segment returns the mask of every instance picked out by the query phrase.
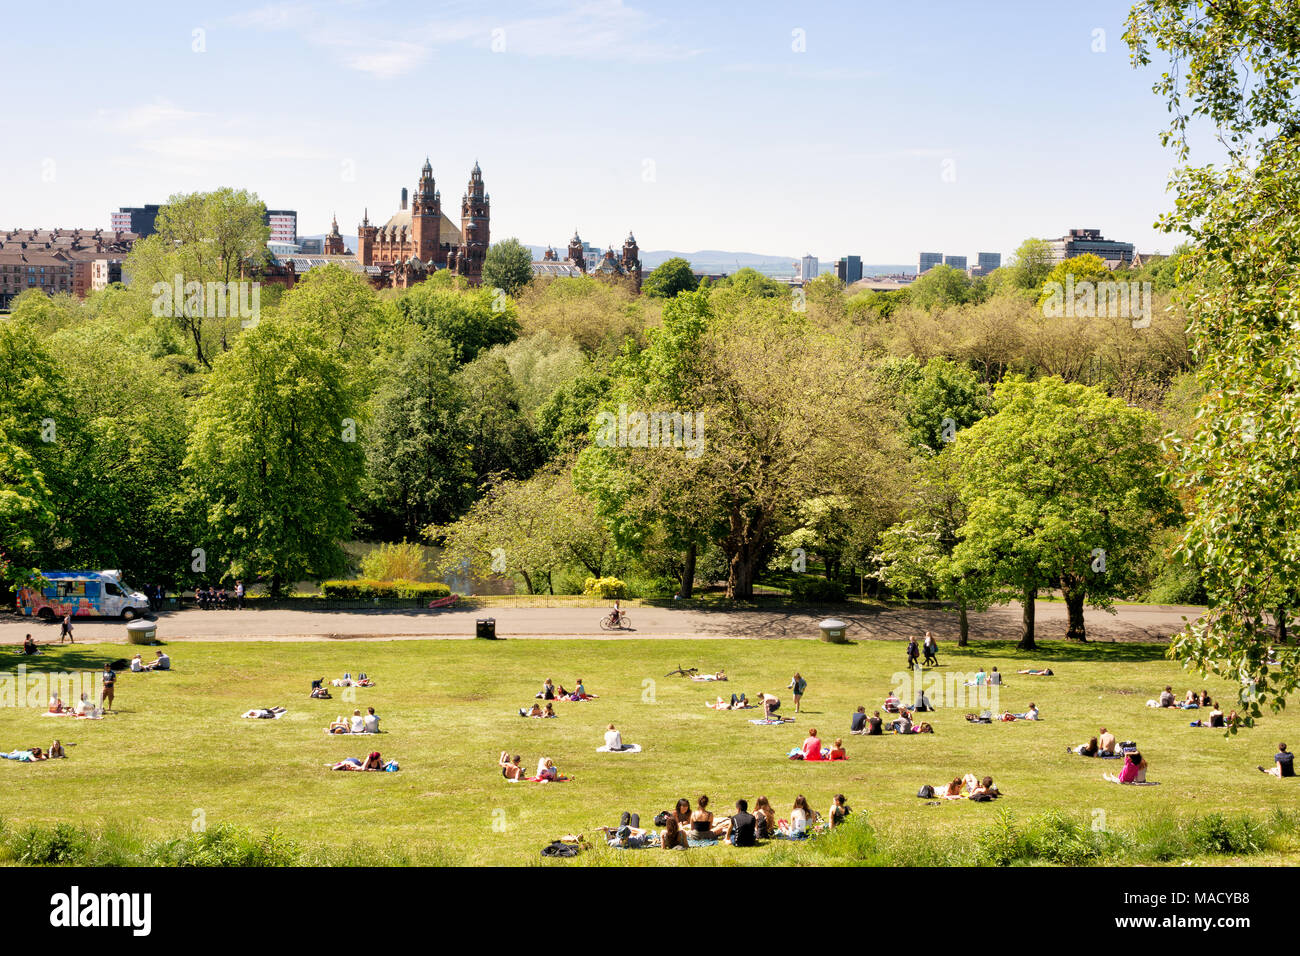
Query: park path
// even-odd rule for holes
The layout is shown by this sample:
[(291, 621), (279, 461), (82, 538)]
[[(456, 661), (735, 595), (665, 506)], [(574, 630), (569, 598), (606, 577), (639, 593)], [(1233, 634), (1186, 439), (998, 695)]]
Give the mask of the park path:
[[(324, 639), (390, 639), (473, 638), (476, 618), (495, 617), (497, 636), (509, 638), (570, 638), (607, 639), (613, 637), (661, 639), (704, 638), (730, 639), (817, 638), (817, 622), (827, 614), (807, 609), (711, 609), (633, 606), (627, 609), (635, 629), (613, 634), (599, 630), (600, 608), (553, 607), (549, 608), (502, 607), (432, 611), (418, 609), (326, 611), (294, 610), (180, 610), (158, 615), (158, 637), (164, 641), (316, 641)], [(1202, 613), (1202, 608), (1155, 605), (1118, 606), (1114, 615), (1089, 609), (1084, 620), (1090, 641), (1163, 641)], [(849, 623), (848, 638), (902, 640), (930, 629), (941, 642), (956, 641), (956, 614), (932, 608), (914, 607), (854, 607), (851, 612), (830, 612)], [(975, 640), (1019, 638), (1021, 605), (1013, 603), (970, 615), (970, 635)], [(0, 644), (18, 644), (30, 631), (40, 643), (58, 640), (58, 625), (9, 616), (0, 619)], [(126, 642), (125, 624), (116, 620), (87, 619), (74, 622), (76, 640), (92, 642)], [(1039, 601), (1036, 613), (1036, 635), (1041, 641), (1065, 638), (1066, 610), (1064, 603)]]

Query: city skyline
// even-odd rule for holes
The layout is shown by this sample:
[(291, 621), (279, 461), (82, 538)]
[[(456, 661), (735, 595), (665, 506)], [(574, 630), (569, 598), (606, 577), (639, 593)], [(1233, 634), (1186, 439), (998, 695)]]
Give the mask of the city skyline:
[[(895, 8), (758, 9), (743, 22), (673, 4), (651, 8), (599, 0), (506, 6), (488, 15), (460, 2), (430, 10), (379, 3), (279, 3), (250, 5), (218, 18), (151, 4), (128, 12), (84, 11), (85, 28), (69, 38), (38, 29), (61, 6), (17, 11), (11, 34), (50, 37), (5, 50), (19, 75), (36, 76), (51, 58), (95, 59), (106, 46), (123, 60), (151, 63), (167, 83), (117, 91), (82, 111), (32, 113), (25, 135), (40, 146), (0, 156), (5, 227), (108, 227), (110, 211), (222, 186), (250, 189), (270, 207), (297, 210), (300, 235), (320, 235), (336, 213), (344, 234), (353, 236), (366, 208), (383, 210), (427, 155), (445, 195), (457, 200), (466, 174), (477, 160), (494, 199), (493, 236), (540, 244), (564, 242), (576, 221), (598, 246), (617, 241), (634, 227), (645, 249), (722, 250), (834, 260), (851, 253), (869, 264), (914, 262), (920, 249), (1011, 252), (1026, 237), (1056, 238), (1075, 226), (1094, 226), (1145, 251), (1169, 251), (1176, 239), (1151, 228), (1162, 209), (1169, 156), (1155, 138), (1164, 110), (1148, 92), (1157, 70), (1133, 71), (1122, 38), (1125, 4), (1108, 2), (1085, 14), (1009, 3), (997, 18), (945, 3), (923, 24)], [(41, 80), (48, 96), (82, 88), (80, 74), (54, 71)], [(967, 90), (972, 59), (988, 82)]]

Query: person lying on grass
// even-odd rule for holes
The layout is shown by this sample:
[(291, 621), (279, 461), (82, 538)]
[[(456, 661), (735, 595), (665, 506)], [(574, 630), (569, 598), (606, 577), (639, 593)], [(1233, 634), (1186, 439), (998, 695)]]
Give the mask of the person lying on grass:
[(1017, 674), (1035, 676), (1053, 676), (1053, 671), (1049, 668), (1042, 669), (1028, 668), (1017, 671)]
[(328, 729), (331, 734), (345, 734), (350, 733), (350, 726), (348, 720), (339, 714), (335, 721), (331, 722)]
[(347, 758), (331, 766), (330, 769), (338, 771), (382, 771), (385, 765), (378, 751), (370, 753), (364, 760), (357, 758)]
[(48, 754), (49, 759), (57, 759), (66, 758), (66, 753), (60, 740), (55, 739), (50, 748)]
[(502, 770), (502, 774), (505, 779), (512, 782), (516, 782), (527, 779), (521, 763), (522, 757), (518, 753), (511, 757), (508, 752), (503, 751), (499, 757), (499, 765)]
[(1288, 751), (1287, 746), (1284, 742), (1278, 744), (1278, 752), (1274, 756), (1274, 766), (1267, 768), (1259, 766), (1259, 771), (1278, 778), (1294, 777), (1295, 775), (1292, 753)]
[(1138, 751), (1134, 750), (1128, 752), (1125, 757), (1123, 766), (1118, 776), (1109, 773), (1103, 774), (1103, 779), (1107, 781), (1122, 784), (1129, 784), (1146, 783), (1147, 762)]
[(710, 674), (701, 674), (691, 675), (691, 680), (699, 682), (708, 682), (727, 681), (728, 678), (724, 671), (720, 669), (716, 673)]
[(311, 699), (332, 699), (332, 696), (327, 688), (323, 686), (324, 678), (312, 682), (312, 688), (310, 694)]
[(1003, 721), (1026, 720), (1030, 720), (1035, 721), (1040, 719), (1039, 710), (1033, 702), (1030, 702), (1027, 712), (1017, 714), (1008, 712), (1001, 715), (1000, 719)]
[(20, 762), (32, 762), (48, 760), (50, 755), (44, 753), (40, 747), (34, 747), (27, 749), (20, 748), (6, 754), (0, 752), (0, 757)]
[(1075, 747), (1067, 747), (1067, 751), (1086, 757), (1098, 757), (1100, 750), (1098, 742), (1098, 738), (1094, 736), (1086, 744)]
[(270, 708), (252, 709), (242, 715), (246, 718), (275, 719), (280, 715), (287, 712), (287, 708), (280, 706)]

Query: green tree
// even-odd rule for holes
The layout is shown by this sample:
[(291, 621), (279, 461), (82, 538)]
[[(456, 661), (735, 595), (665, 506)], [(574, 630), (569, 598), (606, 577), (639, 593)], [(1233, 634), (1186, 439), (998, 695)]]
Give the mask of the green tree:
[(1044, 239), (1030, 238), (1023, 241), (1012, 256), (1007, 266), (1007, 278), (1013, 288), (1025, 291), (1032, 291), (1037, 294), (1052, 268), (1052, 256), (1049, 242)]
[(972, 281), (964, 271), (948, 265), (938, 265), (926, 271), (907, 287), (908, 299), (912, 304), (927, 311), (959, 305), (970, 300), (972, 293)]
[(648, 296), (662, 298), (671, 298), (683, 291), (695, 291), (699, 284), (698, 278), (694, 273), (689, 262), (682, 257), (673, 257), (666, 260), (658, 266), (642, 281), (642, 293)]
[(953, 439), (957, 431), (971, 425), (990, 414), (992, 405), (988, 392), (976, 373), (968, 367), (937, 356), (929, 360), (916, 379), (905, 385), (906, 410), (904, 414), (910, 446), (937, 452)]
[(449, 343), (458, 364), (470, 362), (486, 349), (513, 341), (519, 334), (517, 309), (509, 299), (495, 294), (491, 288), (464, 290), (441, 288), (426, 282), (418, 284), (402, 293), (394, 302), (398, 312)]
[(532, 262), (532, 253), (516, 238), (511, 237), (491, 246), (486, 255), (482, 273), (483, 286), (489, 290), (501, 289), (506, 295), (513, 296), (530, 283), (533, 277)]
[(1160, 478), (1162, 463), (1157, 441), (1159, 422), (1153, 414), (1130, 407), (1094, 388), (1050, 378), (1031, 383), (1012, 378), (1003, 381), (995, 395), (998, 412), (959, 433), (952, 447), (960, 463), (960, 495), (967, 514), (951, 559), (961, 568), (980, 571), (1009, 597), (1018, 595), (1023, 605), (1022, 649), (1034, 648), (1034, 602), (1039, 589), (1059, 586), (1068, 607), (1070, 638), (1085, 640), (1084, 603), (1103, 608), (1140, 588), (1155, 533), (1177, 520), (1176, 502)]
[[(1206, 614), (1186, 627), (1173, 648), (1186, 665), (1242, 682), (1256, 691), (1248, 703), (1252, 719), (1264, 704), (1279, 709), (1300, 683), (1300, 659), (1286, 654), (1280, 667), (1267, 665), (1271, 615), (1284, 622), (1295, 606), (1294, 583), (1300, 580), (1300, 486), (1294, 481), (1300, 350), (1300, 150), (1300, 103), (1295, 96), (1300, 67), (1300, 6), (1290, 3), (1240, 3), (1206, 6), (1186, 0), (1144, 0), (1129, 13), (1127, 37), (1135, 66), (1149, 66), (1154, 46), (1168, 62), (1152, 88), (1167, 104), (1172, 119), (1160, 138), (1175, 150), (1178, 164), (1171, 181), (1175, 209), (1161, 218), (1161, 228), (1188, 236), (1192, 244), (1180, 264), (1178, 298), (1187, 311), (1189, 340), (1204, 396), (1195, 416), (1200, 427), (1174, 444), (1179, 457), (1177, 477), (1191, 514), (1181, 551), (1189, 564), (1202, 569), (1209, 602)], [(1212, 127), (1229, 156), (1193, 167), (1187, 130), (1194, 120)]]
[(1095, 283), (1113, 281), (1115, 278), (1100, 257), (1094, 254), (1088, 253), (1066, 259), (1055, 265), (1045, 278), (1038, 302), (1040, 306), (1054, 294), (1059, 297), (1063, 294), (1070, 295), (1074, 287), (1083, 282)]
[(458, 433), (465, 448), (469, 466), (479, 482), (486, 481), (490, 476), (497, 475), (522, 479), (528, 477), (540, 462), (540, 449), (536, 434), (520, 404), (519, 392), (505, 360), (497, 355), (485, 354), (455, 374), (455, 383), (460, 395), (460, 410), (457, 422)]
[(344, 364), (318, 327), (267, 318), (240, 336), (232, 349), (218, 358), (192, 414), (190, 439), (184, 466), (192, 501), (205, 508), (208, 530), (206, 554), (209, 571), (219, 577), (268, 578), (273, 597), (298, 580), (341, 573), (347, 562), (340, 544), (350, 533), (364, 469), (364, 454), (357, 438), (359, 409), (357, 390)]

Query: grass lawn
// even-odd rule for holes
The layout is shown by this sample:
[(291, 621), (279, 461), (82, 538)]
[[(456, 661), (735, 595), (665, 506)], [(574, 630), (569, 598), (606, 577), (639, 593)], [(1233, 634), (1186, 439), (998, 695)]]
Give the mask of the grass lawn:
[[(1281, 781), (1258, 773), (1281, 739), (1300, 747), (1300, 716), (1293, 708), (1233, 737), (1187, 726), (1198, 712), (1150, 710), (1143, 705), (1167, 683), (1181, 696), (1190, 682), (1159, 646), (1135, 644), (1049, 645), (1031, 657), (1001, 643), (941, 648), (939, 675), (997, 665), (1008, 676), (998, 706), (1018, 713), (1036, 701), (1043, 721), (973, 726), (962, 718), (977, 702), (928, 714), (936, 735), (873, 738), (848, 736), (849, 716), (858, 704), (877, 709), (904, 658), (901, 642), (869, 642), (840, 646), (805, 640), (620, 640), (457, 640), (173, 644), (173, 672), (118, 677), (117, 711), (101, 721), (47, 718), (27, 706), (0, 709), (0, 748), (48, 744), (56, 735), (69, 745), (70, 760), (31, 764), (0, 761), (6, 826), (65, 823), (125, 829), (149, 838), (183, 838), (200, 812), (208, 828), (227, 822), (259, 832), (272, 827), (301, 844), (374, 846), (374, 863), (397, 851), (414, 861), (488, 865), (534, 863), (551, 838), (615, 822), (623, 809), (639, 812), (644, 822), (682, 796), (710, 795), (715, 811), (726, 812), (737, 798), (766, 794), (783, 817), (799, 792), (824, 814), (835, 792), (879, 826), (968, 840), (1004, 807), (1023, 819), (1053, 807), (1113, 829), (1218, 810), (1268, 815), (1277, 808), (1300, 812), (1300, 779)], [(1120, 787), (1100, 779), (1120, 763), (1067, 755), (1066, 745), (1082, 743), (1102, 725), (1140, 745), (1158, 787)], [(809, 681), (802, 714), (794, 725), (754, 726), (753, 712), (714, 712), (703, 705), (718, 693), (773, 691), (794, 711), (785, 687), (796, 669)], [(786, 846), (746, 851), (720, 847), (678, 854), (597, 850), (579, 860), (616, 863), (761, 862)], [(926, 806), (915, 791), (967, 772), (991, 774), (1007, 795), (996, 803)], [(130, 653), (124, 646), (77, 644), (31, 660), (0, 654), (0, 671), (93, 668)], [(558, 721), (516, 717), (548, 676), (570, 688), (580, 676), (598, 701), (556, 704)], [(558, 785), (507, 784), (496, 766), (501, 750), (521, 753), (530, 770), (544, 754), (576, 780)], [(804, 764), (784, 757), (815, 724), (825, 742), (844, 736), (850, 759), (840, 764)], [(373, 704), (387, 733), (379, 737), (330, 737), (322, 731), (335, 715)], [(372, 675), (377, 686), (355, 691), (355, 701), (307, 699), (311, 678), (341, 676), (344, 670)], [(327, 772), (324, 764), (373, 749), (401, 762), (400, 773)], [(595, 753), (609, 722), (645, 751), (631, 756)], [(730, 682), (710, 685), (663, 675), (678, 665), (727, 670)], [(288, 706), (278, 721), (239, 718), (249, 707)], [(1236, 689), (1222, 682), (1204, 682), (1228, 709)], [(1014, 675), (1029, 664), (1054, 668), (1051, 679)]]

